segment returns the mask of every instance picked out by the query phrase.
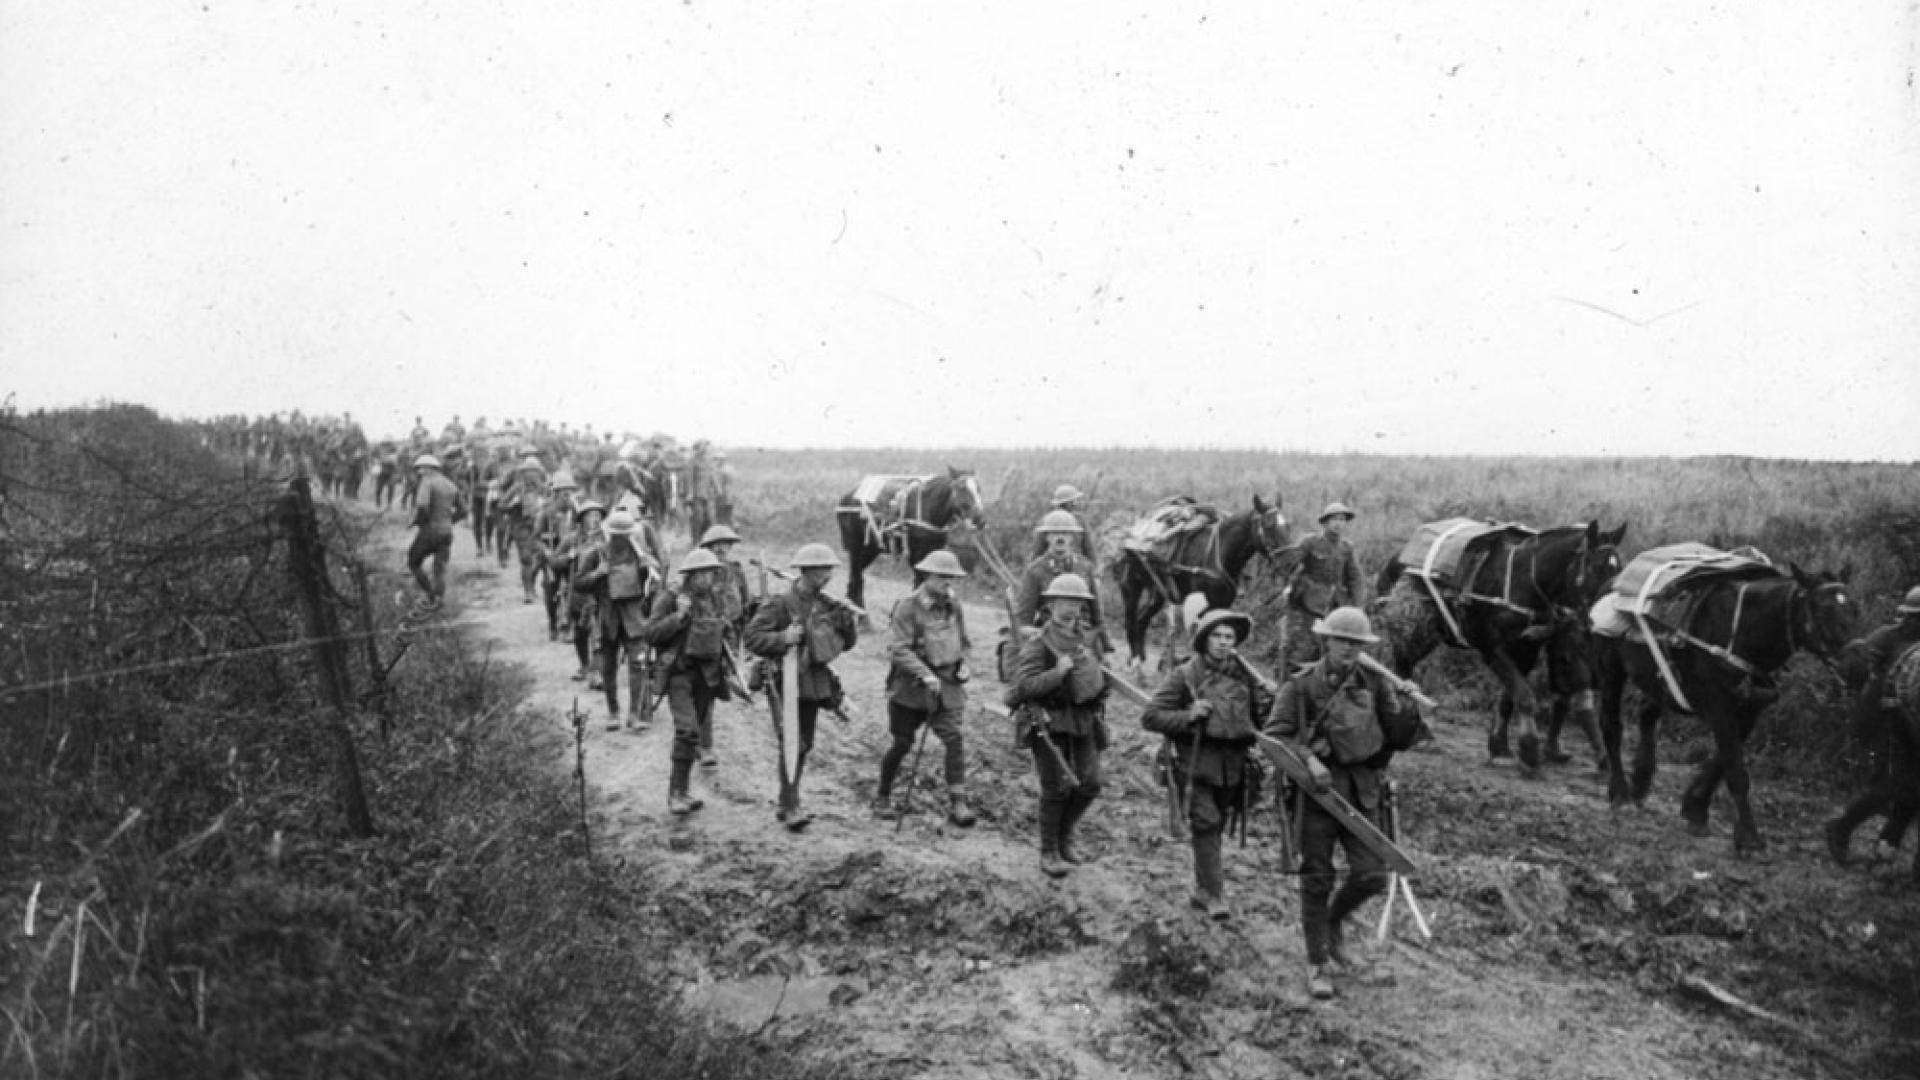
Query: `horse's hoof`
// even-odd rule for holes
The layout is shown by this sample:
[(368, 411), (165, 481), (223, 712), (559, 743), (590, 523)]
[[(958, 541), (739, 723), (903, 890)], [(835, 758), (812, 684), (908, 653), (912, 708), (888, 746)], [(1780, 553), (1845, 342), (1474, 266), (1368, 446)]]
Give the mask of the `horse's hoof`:
[(1689, 818), (1686, 822), (1686, 828), (1689, 835), (1696, 838), (1703, 838), (1711, 835), (1711, 828), (1706, 820), (1697, 820)]
[(1541, 765), (1541, 750), (1539, 740), (1533, 737), (1523, 737), (1520, 741), (1520, 760), (1526, 771), (1537, 771)]
[(1573, 761), (1572, 755), (1557, 747), (1550, 746), (1543, 752), (1543, 758), (1546, 763), (1554, 765), (1563, 765)]
[(1829, 855), (1837, 865), (1844, 867), (1850, 863), (1850, 830), (1845, 829), (1838, 819), (1827, 823), (1823, 831)]
[(1489, 735), (1488, 742), (1488, 753), (1491, 758), (1497, 759), (1512, 756), (1508, 741), (1504, 734)]

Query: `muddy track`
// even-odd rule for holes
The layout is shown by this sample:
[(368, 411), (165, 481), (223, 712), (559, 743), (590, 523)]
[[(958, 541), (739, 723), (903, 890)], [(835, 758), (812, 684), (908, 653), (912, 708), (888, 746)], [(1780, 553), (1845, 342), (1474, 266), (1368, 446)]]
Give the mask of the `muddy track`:
[[(1734, 861), (1727, 836), (1688, 839), (1674, 809), (1687, 768), (1665, 762), (1647, 810), (1611, 811), (1587, 760), (1530, 780), (1484, 757), (1484, 735), (1471, 717), (1441, 724), (1439, 743), (1399, 762), (1408, 846), (1424, 869), (1414, 886), (1436, 934), (1432, 946), (1414, 944), (1411, 924), (1398, 916), (1388, 941), (1373, 941), (1378, 901), (1360, 913), (1379, 979), (1343, 982), (1332, 1006), (1308, 1001), (1293, 882), (1279, 873), (1270, 817), (1257, 814), (1248, 846), (1228, 848), (1229, 924), (1207, 924), (1187, 907), (1187, 848), (1165, 840), (1163, 791), (1150, 779), (1151, 744), (1128, 705), (1117, 704), (1107, 789), (1085, 825), (1101, 858), (1058, 883), (1039, 875), (1033, 838), (1036, 782), (1001, 721), (978, 707), (998, 686), (979, 683), (968, 723), (969, 776), (981, 822), (969, 831), (946, 826), (938, 811), (938, 745), (920, 765), (919, 811), (897, 829), (868, 815), (884, 734), (885, 629), (870, 630), (838, 665), (854, 705), (850, 727), (823, 718), (805, 789), (816, 822), (797, 836), (774, 821), (775, 746), (763, 703), (716, 707), (718, 770), (696, 769), (691, 851), (670, 851), (666, 799), (671, 731), (664, 707), (647, 734), (604, 731), (601, 698), (574, 681), (571, 648), (548, 640), (541, 607), (522, 603), (516, 572), (476, 558), (465, 535), (456, 542), (452, 604), (501, 660), (523, 666), (535, 680), (531, 705), (561, 725), (576, 701), (590, 715), (585, 748), (596, 846), (659, 884), (650, 924), (690, 1000), (745, 1028), (777, 1032), (804, 1048), (861, 1062), (875, 1076), (968, 1077), (1698, 1077), (1913, 1076), (1920, 1067), (1920, 898), (1900, 885), (1906, 869), (1835, 870), (1813, 838), (1826, 805), (1771, 777), (1756, 781), (1756, 809), (1775, 843), (1765, 861)], [(974, 670), (989, 673), (998, 609), (969, 604)], [(1703, 1002), (1682, 990), (1688, 977), (1706, 979), (1767, 1011), (1769, 1020)], [(871, 609), (884, 612), (905, 586), (870, 578)]]

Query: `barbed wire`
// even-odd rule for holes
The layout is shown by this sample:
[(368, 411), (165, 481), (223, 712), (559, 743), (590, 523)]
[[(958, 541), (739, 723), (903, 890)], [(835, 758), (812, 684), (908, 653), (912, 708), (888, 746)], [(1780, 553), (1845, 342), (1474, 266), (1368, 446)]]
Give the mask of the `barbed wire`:
[(307, 638), (149, 663), (63, 675), (57, 679), (0, 687), (0, 700), (81, 683), (90, 683), (127, 675), (141, 674), (244, 656), (310, 648), (316, 643), (361, 641), (371, 638), (389, 638), (436, 629), (447, 629), (485, 625), (484, 619), (460, 619), (339, 634), (321, 638)]

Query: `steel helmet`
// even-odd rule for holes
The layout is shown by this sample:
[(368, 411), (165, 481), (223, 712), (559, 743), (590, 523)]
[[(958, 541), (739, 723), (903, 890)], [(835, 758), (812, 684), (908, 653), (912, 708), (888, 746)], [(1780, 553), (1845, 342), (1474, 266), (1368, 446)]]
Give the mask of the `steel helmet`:
[(942, 547), (931, 552), (914, 566), (915, 570), (925, 574), (958, 578), (966, 577), (968, 573), (953, 552)]
[(725, 524), (715, 524), (707, 529), (700, 538), (697, 546), (703, 548), (712, 543), (725, 541), (738, 542), (742, 539), (737, 532)]
[(1311, 629), (1314, 634), (1322, 636), (1340, 638), (1365, 644), (1376, 643), (1379, 639), (1372, 631), (1370, 620), (1360, 608), (1348, 606), (1335, 609), (1314, 623)]
[(790, 561), (790, 566), (797, 569), (824, 567), (836, 567), (840, 565), (840, 560), (828, 546), (822, 543), (815, 542), (802, 545), (796, 552)]
[(582, 516), (588, 513), (595, 513), (606, 514), (606, 508), (603, 504), (596, 500), (589, 499), (579, 504), (576, 508), (576, 514)]
[(1051, 501), (1053, 506), (1060, 507), (1066, 504), (1085, 497), (1081, 491), (1071, 484), (1063, 484), (1056, 488)]
[(722, 565), (717, 556), (711, 551), (703, 547), (697, 547), (684, 558), (679, 567), (679, 572), (683, 575), (702, 570), (716, 570)]
[(1048, 512), (1042, 517), (1035, 531), (1040, 534), (1055, 533), (1083, 533), (1083, 528), (1071, 512), (1061, 509), (1057, 509)]
[(430, 453), (418, 455), (414, 462), (414, 469), (428, 468), (438, 470), (443, 468), (439, 458)]
[(608, 516), (604, 524), (605, 531), (610, 535), (632, 535), (638, 528), (635, 518), (628, 510), (617, 510)]
[(1357, 515), (1354, 510), (1342, 502), (1336, 501), (1328, 504), (1316, 520), (1320, 523), (1325, 523), (1330, 517), (1342, 516), (1352, 521)]
[(1201, 617), (1194, 631), (1190, 644), (1194, 653), (1203, 653), (1206, 640), (1214, 629), (1224, 623), (1235, 629), (1236, 644), (1245, 642), (1251, 633), (1252, 625), (1251, 617), (1243, 613), (1223, 608), (1209, 611)]
[(1896, 608), (1897, 614), (1913, 614), (1920, 613), (1920, 586), (1915, 586), (1907, 591), (1902, 601)]
[(1053, 578), (1046, 586), (1040, 595), (1043, 600), (1058, 599), (1071, 599), (1092, 602), (1095, 598), (1084, 578), (1075, 573), (1063, 573)]
[(555, 491), (577, 490), (578, 486), (577, 482), (570, 471), (563, 470), (554, 477), (550, 486)]

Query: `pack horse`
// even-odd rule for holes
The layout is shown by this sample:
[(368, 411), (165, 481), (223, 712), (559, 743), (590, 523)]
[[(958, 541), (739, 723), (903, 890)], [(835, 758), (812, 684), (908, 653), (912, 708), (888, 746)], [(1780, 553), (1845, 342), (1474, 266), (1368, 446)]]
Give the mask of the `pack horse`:
[(1122, 596), (1121, 607), (1131, 666), (1144, 666), (1146, 630), (1154, 617), (1171, 605), (1176, 609), (1192, 593), (1204, 594), (1209, 609), (1230, 607), (1237, 596), (1241, 575), (1256, 554), (1266, 557), (1271, 572), (1285, 573), (1287, 562), (1297, 554), (1277, 493), (1271, 505), (1255, 494), (1248, 509), (1223, 517), (1218, 510), (1183, 498), (1168, 499), (1133, 527), (1111, 569)]
[[(881, 553), (888, 550), (915, 567), (928, 553), (946, 546), (950, 531), (963, 524), (978, 528), (984, 525), (984, 503), (973, 471), (949, 467), (945, 474), (928, 476), (874, 475), (866, 477), (839, 501), (836, 516), (849, 567), (847, 598), (864, 609), (864, 572)], [(917, 586), (925, 575), (916, 571), (914, 579)]]

